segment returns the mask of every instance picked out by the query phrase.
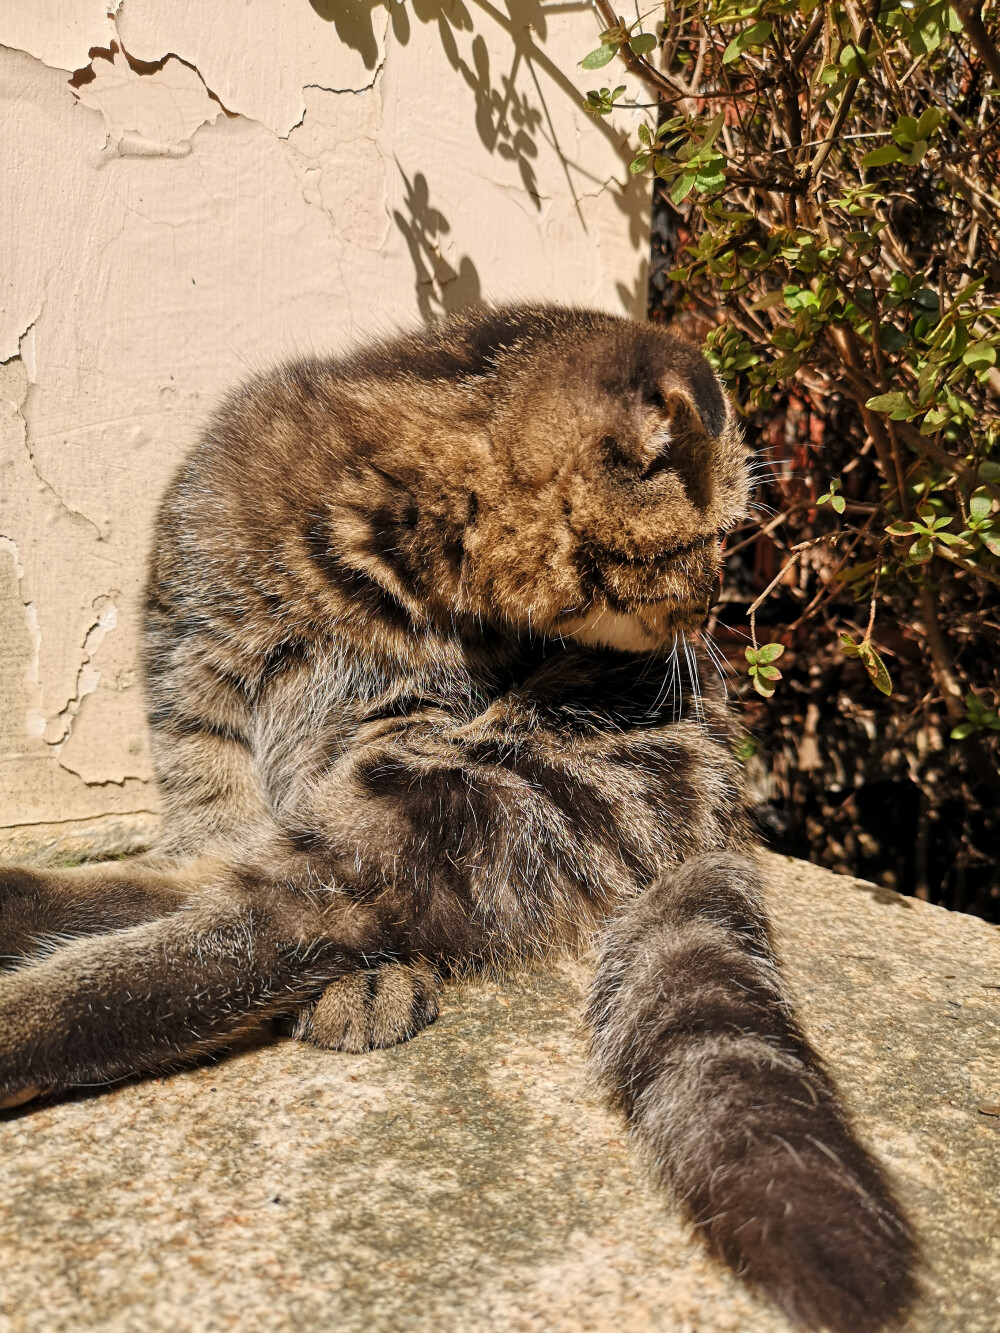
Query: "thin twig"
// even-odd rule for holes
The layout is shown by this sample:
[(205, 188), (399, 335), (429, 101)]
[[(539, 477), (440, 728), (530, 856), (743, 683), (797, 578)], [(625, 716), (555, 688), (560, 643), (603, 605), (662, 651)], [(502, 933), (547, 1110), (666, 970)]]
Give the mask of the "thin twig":
[(748, 611), (750, 622), (752, 643), (755, 650), (757, 649), (757, 644), (755, 620), (756, 611), (772, 590), (796, 565), (801, 555), (801, 550), (796, 550), (772, 581), (752, 604)]
[(989, 70), (997, 87), (1000, 87), (1000, 54), (982, 21), (982, 0), (953, 0), (953, 5), (973, 46)]

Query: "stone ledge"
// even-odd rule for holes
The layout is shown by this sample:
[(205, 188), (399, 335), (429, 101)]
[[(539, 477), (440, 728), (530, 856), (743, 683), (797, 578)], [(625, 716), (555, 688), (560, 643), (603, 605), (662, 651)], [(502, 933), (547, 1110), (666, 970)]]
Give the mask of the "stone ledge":
[(0, 862), (36, 865), (68, 864), (135, 854), (151, 846), (159, 829), (159, 817), (155, 812), (144, 810), (119, 814), (109, 814), (63, 821), (0, 826)]
[[(0, 1252), (5, 1279), (0, 1329), (14, 1333), (153, 1331), (389, 1330), (656, 1333), (788, 1333), (789, 1324), (704, 1257), (666, 1201), (648, 1188), (616, 1116), (608, 1112), (587, 1082), (579, 1017), (586, 965), (567, 961), (499, 985), (478, 981), (449, 987), (440, 1022), (405, 1047), (359, 1056), (324, 1053), (288, 1041), (241, 1053), (223, 1063), (7, 1116), (0, 1148), (6, 1185)], [(926, 1246), (925, 1295), (906, 1326), (913, 1333), (995, 1333), (1000, 1282), (1000, 1119), (979, 1111), (1000, 1101), (1000, 929), (784, 858), (769, 856), (772, 909), (788, 976), (809, 1032), (828, 1061), (867, 1140), (892, 1168)]]

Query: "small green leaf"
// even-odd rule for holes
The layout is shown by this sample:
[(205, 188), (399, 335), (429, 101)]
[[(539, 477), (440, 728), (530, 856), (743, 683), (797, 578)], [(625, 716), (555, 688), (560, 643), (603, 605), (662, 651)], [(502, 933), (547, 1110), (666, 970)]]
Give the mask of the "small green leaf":
[(891, 392), (886, 394), (878, 395), (867, 400), (865, 406), (873, 410), (890, 413), (901, 412), (910, 412), (912, 406), (906, 394), (901, 392)]
[(768, 292), (757, 301), (750, 306), (751, 311), (758, 311), (771, 308), (777, 305), (783, 304), (785, 298), (782, 290), (773, 290)]
[(916, 165), (920, 163), (928, 150), (929, 145), (927, 140), (919, 140), (914, 144), (912, 149), (904, 160), (906, 165)]
[(772, 697), (774, 693), (774, 685), (764, 679), (758, 675), (753, 678), (754, 689), (757, 693), (766, 698)]
[(862, 160), (862, 166), (866, 168), (886, 165), (900, 161), (901, 153), (899, 147), (892, 143), (876, 149), (866, 154)]
[(783, 645), (779, 643), (769, 643), (761, 646), (757, 652), (757, 660), (762, 663), (772, 663), (784, 654), (785, 649)]
[(685, 172), (679, 176), (670, 193), (671, 201), (675, 204), (681, 203), (688, 195), (694, 187), (696, 180), (696, 174)]
[(865, 639), (860, 647), (860, 655), (871, 680), (878, 690), (886, 696), (892, 695), (892, 684), (887, 670), (883, 661), (869, 640)]
[(896, 352), (906, 345), (909, 339), (907, 334), (892, 324), (886, 324), (881, 326), (879, 334), (879, 342), (881, 347), (888, 352)]
[(946, 113), (937, 107), (929, 107), (922, 114), (916, 124), (914, 136), (914, 140), (929, 139), (933, 133), (937, 130), (946, 117)]
[(696, 177), (696, 183), (699, 190), (704, 193), (711, 193), (720, 189), (725, 185), (726, 176), (722, 173), (714, 172), (707, 173), (703, 172), (699, 172)]
[(848, 634), (842, 632), (840, 635), (841, 643), (841, 650), (848, 658), (857, 658), (861, 656), (861, 652), (859, 647)]
[(927, 563), (933, 557), (933, 540), (927, 536), (921, 536), (910, 546), (908, 554), (910, 559), (915, 563)]
[(777, 680), (782, 678), (782, 674), (778, 668), (772, 665), (765, 664), (759, 667), (757, 673), (759, 676), (769, 680)]
[(892, 131), (892, 135), (896, 142), (908, 148), (921, 137), (918, 131), (918, 121), (910, 116), (903, 115), (898, 120)]
[(845, 499), (839, 495), (833, 495), (831, 498), (830, 503), (832, 507), (838, 514), (842, 514), (845, 512), (846, 504)]
[(897, 536), (913, 536), (918, 530), (918, 526), (911, 522), (895, 522), (887, 527), (886, 531), (891, 534)]
[(953, 728), (950, 734), (952, 738), (962, 739), (978, 730), (1000, 730), (1000, 715), (990, 709), (980, 697), (970, 691), (964, 697), (966, 719)]
[(637, 55), (643, 56), (654, 49), (657, 45), (657, 39), (655, 35), (646, 33), (639, 33), (630, 38), (629, 44), (633, 52)]
[(600, 68), (608, 64), (616, 56), (618, 49), (618, 44), (606, 44), (591, 52), (580, 62), (583, 69), (592, 70)]
[(996, 364), (997, 358), (996, 349), (987, 342), (979, 341), (970, 345), (964, 353), (962, 359), (965, 364), (971, 366), (992, 366)]
[(713, 146), (725, 122), (725, 112), (720, 112), (710, 123), (707, 128), (702, 143), (702, 151), (707, 150)]
[(762, 46), (771, 35), (773, 28), (772, 22), (761, 20), (737, 35), (726, 48), (723, 54), (723, 64), (733, 63), (749, 46)]

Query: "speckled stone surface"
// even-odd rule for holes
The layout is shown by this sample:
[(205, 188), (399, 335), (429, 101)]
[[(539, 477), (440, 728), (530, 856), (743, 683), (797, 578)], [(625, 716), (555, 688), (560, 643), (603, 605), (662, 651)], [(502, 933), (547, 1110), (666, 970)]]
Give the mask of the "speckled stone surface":
[[(579, 1018), (587, 967), (574, 961), (498, 985), (479, 982), (450, 986), (439, 1022), (406, 1047), (360, 1056), (326, 1053), (287, 1041), (236, 1054), (222, 1063), (0, 1116), (0, 1329), (14, 1333), (90, 1330), (285, 1330), (514, 1330), (529, 1333), (660, 1330), (671, 1333), (788, 1333), (789, 1325), (703, 1256), (667, 1200), (648, 1189), (618, 1120), (588, 1085)], [(809, 1030), (841, 1084), (862, 1134), (891, 1167), (924, 1241), (925, 1293), (906, 1329), (942, 1333), (996, 1333), (1000, 1325), (1000, 1118), (979, 1110), (1000, 1105), (1000, 929), (772, 856), (773, 912), (790, 982)]]

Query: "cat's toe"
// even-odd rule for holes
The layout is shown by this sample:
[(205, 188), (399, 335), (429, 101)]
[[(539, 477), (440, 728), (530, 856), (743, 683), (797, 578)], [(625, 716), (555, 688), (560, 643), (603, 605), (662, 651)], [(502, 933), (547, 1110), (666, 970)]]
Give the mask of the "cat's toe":
[(41, 1096), (43, 1091), (39, 1086), (31, 1085), (14, 1092), (0, 1093), (0, 1111), (16, 1108)]
[(437, 974), (427, 963), (405, 964), (392, 963), (345, 975), (329, 985), (314, 1006), (301, 1014), (294, 1034), (297, 1038), (328, 1049), (359, 1052), (391, 1046), (406, 1041), (437, 1018), (440, 981)]

